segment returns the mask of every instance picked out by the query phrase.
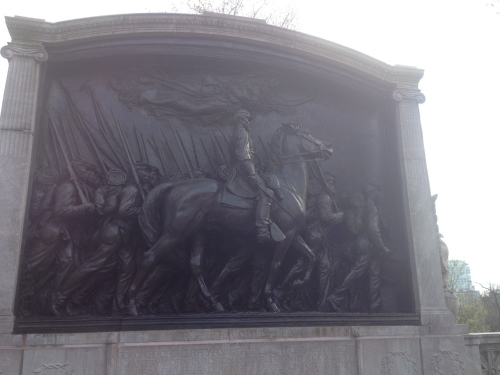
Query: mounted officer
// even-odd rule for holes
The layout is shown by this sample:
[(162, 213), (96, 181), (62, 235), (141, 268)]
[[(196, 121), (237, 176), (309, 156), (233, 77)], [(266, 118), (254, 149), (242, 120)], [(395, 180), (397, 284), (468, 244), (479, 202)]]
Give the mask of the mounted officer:
[(257, 241), (261, 243), (269, 242), (273, 240), (271, 236), (270, 227), (272, 222), (270, 218), (271, 201), (270, 196), (273, 196), (273, 190), (269, 189), (257, 172), (255, 164), (255, 151), (254, 144), (250, 136), (249, 131), (251, 116), (247, 110), (242, 109), (236, 112), (233, 123), (234, 127), (233, 133), (229, 144), (231, 159), (231, 163), (234, 168), (233, 173), (228, 177), (226, 187), (233, 193), (244, 198), (256, 198), (256, 217)]

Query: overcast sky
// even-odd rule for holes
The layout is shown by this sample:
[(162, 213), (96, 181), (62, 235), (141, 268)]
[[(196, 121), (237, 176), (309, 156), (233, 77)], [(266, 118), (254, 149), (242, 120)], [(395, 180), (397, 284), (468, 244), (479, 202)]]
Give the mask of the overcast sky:
[[(420, 86), (427, 99), (420, 107), (432, 193), (439, 193), (437, 204), (440, 230), (450, 250), (450, 258), (466, 260), (471, 266), (472, 281), (500, 283), (500, 242), (495, 236), (500, 233), (500, 201), (495, 194), (500, 188), (500, 145), (500, 13), (500, 5), (495, 9), (486, 5), (487, 0), (422, 0), (418, 1), (398, 0), (341, 0), (296, 0), (295, 6), (299, 14), (299, 31), (320, 37), (359, 51), (392, 65), (397, 64), (415, 66), (426, 70)], [(108, 14), (158, 12), (170, 11), (176, 4), (163, 1), (131, 2), (123, 1), (117, 2), (89, 0), (83, 2), (18, 0), (4, 1), (0, 8), (1, 14), (7, 16), (18, 15), (44, 19), (49, 22)], [(8, 64), (4, 58), (0, 60), (0, 99), (3, 93)], [(11, 39), (3, 22), (0, 26), (0, 42), (5, 44)]]

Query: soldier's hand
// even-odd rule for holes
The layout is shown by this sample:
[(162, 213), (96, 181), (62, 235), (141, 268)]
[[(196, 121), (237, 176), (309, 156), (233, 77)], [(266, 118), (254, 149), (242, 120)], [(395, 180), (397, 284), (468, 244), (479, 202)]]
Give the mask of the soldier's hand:
[(93, 213), (95, 211), (95, 207), (93, 203), (87, 203), (83, 205), (85, 206), (84, 207), (85, 211), (89, 213)]
[(344, 218), (344, 214), (343, 212), (339, 212), (335, 214), (335, 222), (338, 223), (342, 222)]
[(391, 251), (388, 247), (384, 246), (381, 250), (381, 254), (384, 255), (389, 254)]
[(260, 188), (265, 188), (265, 184), (263, 180), (259, 175), (255, 174), (253, 174), (248, 177), (251, 182), (257, 186), (262, 187)]

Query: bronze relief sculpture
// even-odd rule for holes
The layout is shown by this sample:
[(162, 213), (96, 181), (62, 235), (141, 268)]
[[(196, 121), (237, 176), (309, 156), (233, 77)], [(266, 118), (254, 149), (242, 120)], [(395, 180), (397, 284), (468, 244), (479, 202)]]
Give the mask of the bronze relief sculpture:
[[(40, 166), (34, 179), (19, 296), (19, 317), (27, 319), (34, 317), (161, 316), (230, 312), (251, 313), (289, 313), (304, 311), (329, 314), (364, 311), (382, 313), (380, 284), (384, 281), (379, 261), (388, 248), (384, 242), (376, 196), (381, 189), (372, 184), (360, 192), (352, 191), (336, 192), (341, 179), (323, 169), (326, 162), (336, 162), (331, 142), (337, 134), (328, 130), (328, 137), (319, 138), (300, 125), (305, 115), (296, 115), (299, 108), (317, 105), (313, 96), (281, 87), (279, 79), (255, 74), (169, 75), (156, 67), (117, 74), (106, 83), (56, 77), (52, 80), (45, 124), (40, 139)], [(349, 301), (364, 300), (364, 310)]]

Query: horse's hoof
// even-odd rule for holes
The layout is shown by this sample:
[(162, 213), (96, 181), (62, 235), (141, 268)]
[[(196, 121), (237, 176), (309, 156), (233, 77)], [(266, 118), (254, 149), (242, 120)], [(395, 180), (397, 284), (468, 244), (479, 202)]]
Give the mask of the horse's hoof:
[(277, 313), (281, 312), (281, 311), (274, 301), (272, 301), (269, 297), (266, 302), (266, 310), (269, 312)]
[(132, 316), (139, 316), (139, 314), (136, 306), (134, 301), (132, 299), (125, 308), (125, 311), (127, 315)]
[(225, 311), (225, 310), (221, 303), (217, 302), (218, 303), (214, 303), (211, 307), (213, 312), (218, 313), (226, 312)]

